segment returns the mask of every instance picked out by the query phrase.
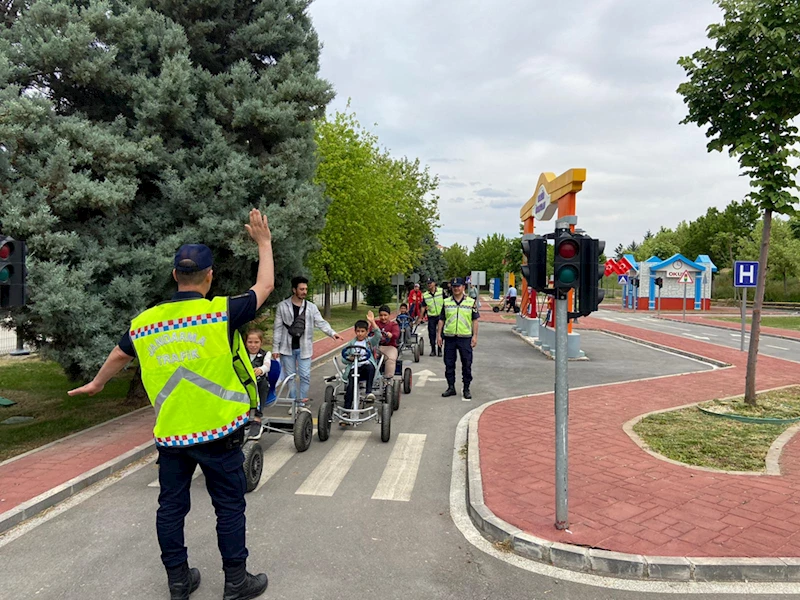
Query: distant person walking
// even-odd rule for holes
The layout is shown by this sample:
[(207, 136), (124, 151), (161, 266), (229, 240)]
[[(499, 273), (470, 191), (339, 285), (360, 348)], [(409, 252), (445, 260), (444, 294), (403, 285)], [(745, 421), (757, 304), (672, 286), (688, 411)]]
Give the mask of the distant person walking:
[(295, 373), (299, 378), (299, 397), (297, 393), (297, 382), (290, 388), (290, 397), (301, 403), (307, 402), (310, 385), (311, 361), (313, 350), (313, 332), (316, 327), (329, 336), (337, 340), (342, 339), (324, 319), (316, 305), (306, 299), (308, 292), (308, 279), (298, 275), (291, 280), (292, 295), (277, 305), (275, 315), (272, 356), (281, 361), (283, 379)]
[(510, 286), (508, 292), (506, 299), (506, 312), (512, 311), (516, 313), (517, 291), (516, 286)]
[(256, 376), (238, 329), (251, 321), (274, 288), (273, 254), (267, 218), (253, 208), (246, 230), (258, 245), (259, 259), (256, 284), (240, 296), (206, 299), (213, 277), (211, 249), (201, 244), (182, 245), (175, 255), (172, 274), (178, 289), (170, 301), (160, 303), (136, 316), (91, 383), (68, 392), (70, 396), (86, 393), (91, 396), (103, 390), (105, 384), (134, 358), (138, 357), (143, 385), (155, 410), (154, 438), (158, 454), (159, 491), (156, 530), (172, 600), (185, 600), (200, 586), (200, 570), (189, 567), (184, 535), (185, 519), (191, 507), (190, 488), (194, 471), (199, 464), (215, 509), (217, 538), (225, 579), (223, 600), (247, 600), (261, 595), (268, 586), (267, 574), (251, 575), (245, 570), (248, 551), (245, 542), (246, 483), (242, 448), (246, 426), (258, 406)]

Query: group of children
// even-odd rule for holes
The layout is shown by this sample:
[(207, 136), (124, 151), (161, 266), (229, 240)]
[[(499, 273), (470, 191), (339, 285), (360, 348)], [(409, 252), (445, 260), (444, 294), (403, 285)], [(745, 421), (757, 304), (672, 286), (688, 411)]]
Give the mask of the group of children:
[[(391, 380), (395, 373), (399, 347), (405, 336), (410, 334), (412, 327), (412, 320), (407, 303), (402, 303), (395, 321), (390, 320), (391, 309), (385, 305), (379, 308), (377, 321), (372, 311), (368, 311), (366, 320), (360, 319), (354, 325), (355, 337), (342, 348), (342, 356), (347, 364), (346, 372), (347, 384), (345, 396), (345, 409), (352, 409), (353, 389), (352, 366), (358, 354), (359, 364), (358, 380), (366, 383), (366, 402), (374, 402), (375, 397), (372, 391), (380, 355), (384, 356), (384, 378)], [(261, 433), (261, 420), (264, 410), (276, 400), (276, 388), (281, 376), (280, 362), (272, 357), (272, 353), (262, 348), (264, 337), (263, 331), (257, 328), (252, 328), (246, 332), (245, 343), (248, 354), (256, 376), (260, 401), (249, 437), (257, 439)], [(352, 348), (363, 348), (357, 352)]]

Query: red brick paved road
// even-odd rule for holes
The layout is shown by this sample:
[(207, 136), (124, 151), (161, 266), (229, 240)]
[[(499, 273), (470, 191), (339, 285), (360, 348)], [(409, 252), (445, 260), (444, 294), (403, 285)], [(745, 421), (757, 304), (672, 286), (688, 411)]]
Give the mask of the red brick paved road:
[[(21, 504), (152, 440), (153, 413), (149, 410), (141, 410), (18, 458), (0, 464), (0, 516)], [(344, 343), (330, 338), (326, 337), (314, 343), (314, 358), (321, 356)], [(354, 334), (352, 328), (340, 333), (345, 341), (351, 339)]]
[[(732, 368), (570, 391), (570, 512), (571, 534), (554, 529), (554, 422), (552, 393), (498, 403), (486, 409), (479, 421), (481, 471), (486, 505), (500, 518), (528, 532), (545, 539), (635, 554), (697, 557), (800, 556), (800, 435), (785, 446), (781, 460), (782, 476), (732, 475), (705, 472), (666, 463), (642, 451), (623, 431), (622, 424), (643, 413), (704, 400), (742, 394), (746, 353), (714, 345), (595, 319), (581, 319), (581, 326), (618, 332), (731, 363)], [(758, 389), (764, 389), (800, 383), (800, 364), (760, 355), (758, 365)]]

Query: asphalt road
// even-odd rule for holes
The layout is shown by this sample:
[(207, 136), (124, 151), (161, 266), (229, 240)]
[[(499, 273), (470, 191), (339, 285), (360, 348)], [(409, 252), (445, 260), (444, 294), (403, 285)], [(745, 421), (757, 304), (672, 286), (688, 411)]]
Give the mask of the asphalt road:
[[(661, 319), (636, 313), (601, 310), (591, 316), (619, 323), (679, 336), (691, 340), (695, 340), (720, 345), (731, 348), (740, 349), (741, 339), (741, 333), (737, 330), (719, 328), (688, 322), (683, 322)], [(800, 341), (777, 337), (766, 334), (762, 331), (759, 343), (759, 354), (795, 361), (800, 361)], [(746, 332), (745, 339), (745, 351), (749, 348), (750, 335)]]
[[(513, 334), (507, 325), (483, 324), (474, 366), (473, 401), (441, 397), (443, 372), (442, 360), (425, 356), (414, 368), (415, 372), (430, 371), (424, 386), (416, 386), (392, 418), (392, 440), (381, 444), (376, 424), (369, 424), (347, 433), (335, 429), (324, 444), (315, 437), (307, 453), (295, 453), (289, 436), (273, 434), (264, 437), (266, 475), (259, 489), (248, 495), (248, 523), (249, 569), (268, 571), (271, 584), (264, 598), (285, 600), (375, 598), (383, 600), (446, 599), (656, 599), (694, 594), (710, 588), (649, 582), (618, 584), (614, 580), (590, 579), (564, 571), (519, 568), (520, 558), (482, 550), (480, 540), (466, 538), (453, 521), (459, 511), (451, 509), (451, 475), (464, 467), (453, 460), (456, 429), (461, 418), (480, 403), (510, 396), (552, 390), (554, 364)], [(0, 599), (167, 598), (166, 578), (159, 560), (154, 524), (157, 496), (155, 464), (150, 463), (5, 544), (0, 536)], [(583, 346), (592, 361), (570, 363), (570, 382), (573, 387), (712, 368), (705, 364), (596, 332), (583, 333)], [(220, 598), (223, 580), (214, 529), (214, 513), (200, 476), (192, 486), (193, 508), (185, 524), (191, 564), (201, 569), (204, 581), (193, 600)], [(332, 370), (325, 364), (313, 371), (312, 396), (322, 397), (322, 377)], [(743, 598), (747, 595), (710, 593), (703, 598)]]

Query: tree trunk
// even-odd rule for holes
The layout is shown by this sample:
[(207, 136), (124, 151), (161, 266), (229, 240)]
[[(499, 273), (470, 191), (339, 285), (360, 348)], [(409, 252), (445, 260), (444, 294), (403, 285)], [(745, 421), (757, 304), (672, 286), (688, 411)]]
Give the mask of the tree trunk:
[(323, 316), (326, 320), (331, 318), (331, 284), (327, 281), (324, 285), (324, 299)]
[(125, 404), (129, 406), (142, 407), (150, 403), (141, 377), (141, 370), (138, 366), (130, 383), (128, 392), (127, 392)]
[(766, 274), (772, 218), (772, 209), (764, 209), (763, 228), (759, 257), (759, 270), (753, 307), (750, 340), (746, 373), (745, 404), (756, 406), (756, 372), (760, 331), (760, 321), (765, 291)]
[(356, 311), (358, 308), (358, 289), (356, 285), (352, 285), (352, 295), (351, 310)]

